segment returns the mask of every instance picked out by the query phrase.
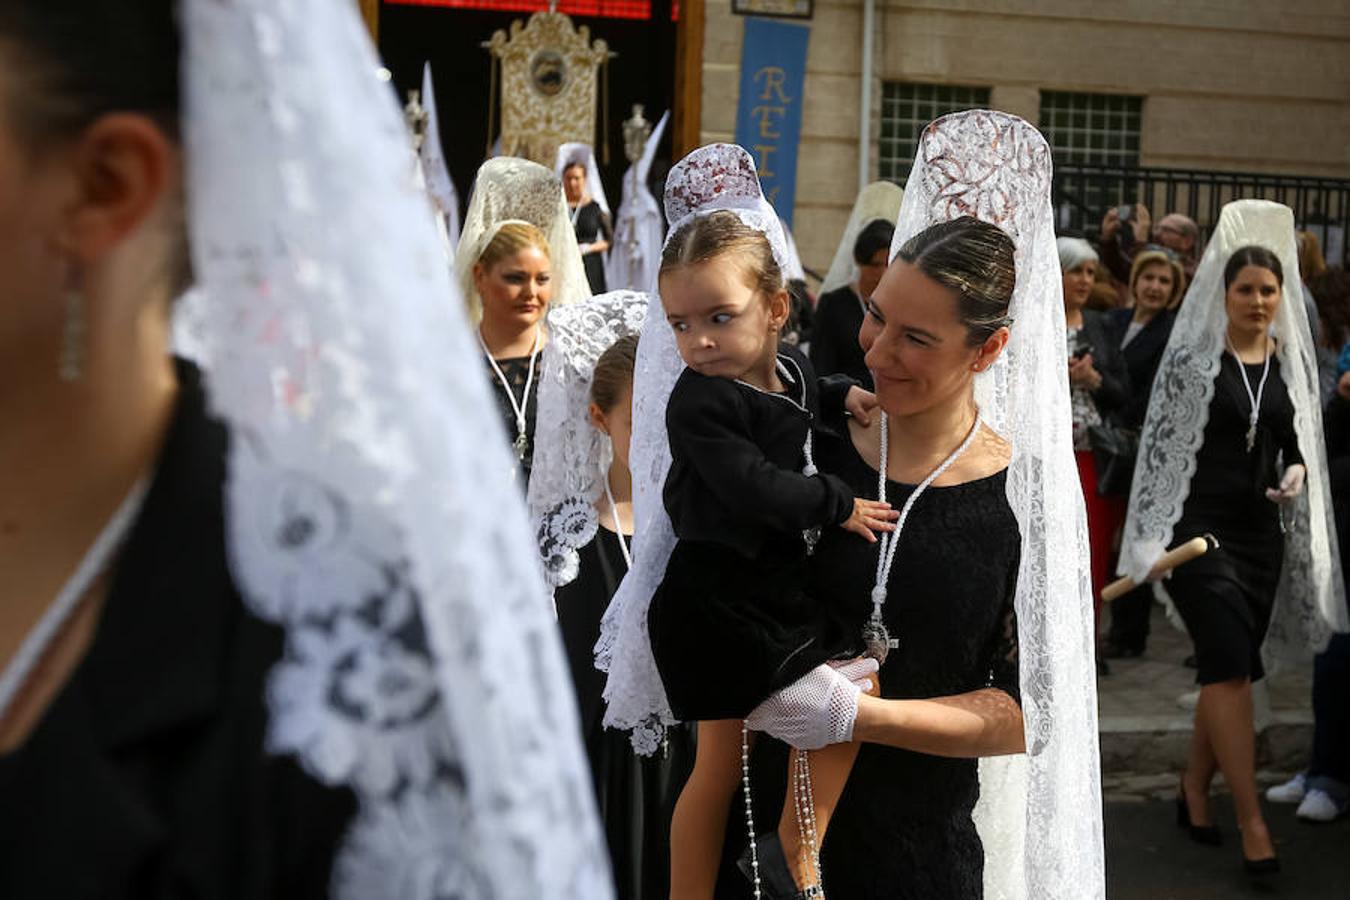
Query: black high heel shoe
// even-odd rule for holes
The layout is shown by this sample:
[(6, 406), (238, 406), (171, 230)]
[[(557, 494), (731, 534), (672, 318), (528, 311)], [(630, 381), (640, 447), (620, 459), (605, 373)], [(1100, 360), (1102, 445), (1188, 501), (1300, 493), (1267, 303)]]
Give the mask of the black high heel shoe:
[(1277, 874), (1281, 871), (1280, 859), (1274, 856), (1255, 860), (1249, 859), (1243, 856), (1243, 867), (1247, 875), (1252, 878), (1257, 879)]
[(1177, 822), (1178, 826), (1188, 831), (1191, 840), (1199, 844), (1207, 846), (1220, 846), (1223, 842), (1222, 834), (1215, 825), (1201, 826), (1192, 823), (1190, 816), (1183, 783), (1179, 786), (1176, 801)]
[(785, 853), (776, 831), (759, 835), (755, 840), (757, 855), (752, 857), (751, 848), (747, 846), (736, 864), (745, 877), (758, 887), (766, 900), (805, 900), (825, 896), (819, 886), (813, 885), (803, 890), (798, 889), (793, 875), (788, 865)]

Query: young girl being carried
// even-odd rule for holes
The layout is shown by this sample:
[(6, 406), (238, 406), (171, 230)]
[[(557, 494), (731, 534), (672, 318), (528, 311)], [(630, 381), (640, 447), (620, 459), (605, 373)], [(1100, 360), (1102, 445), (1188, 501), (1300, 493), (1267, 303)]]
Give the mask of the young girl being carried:
[[(699, 722), (695, 766), (675, 808), (671, 835), (672, 900), (710, 900), (730, 805), (740, 781), (745, 740), (742, 720), (759, 702), (837, 653), (841, 644), (824, 605), (803, 594), (805, 560), (820, 529), (838, 525), (872, 542), (897, 517), (888, 504), (857, 498), (841, 480), (815, 472), (809, 435), (821, 408), (866, 419), (875, 398), (844, 377), (816, 381), (805, 356), (778, 343), (790, 303), (774, 248), (778, 222), (764, 203), (752, 161), (742, 148), (715, 144), (692, 153), (671, 172), (666, 208), (674, 225), (663, 254), (660, 276), (661, 303), (684, 365), (664, 411), (671, 458), (662, 496), (677, 540), (647, 613), (651, 651), (674, 718)], [(787, 803), (777, 838), (762, 838), (747, 867), (759, 891), (761, 877), (772, 896), (822, 896), (816, 850), (855, 755), (856, 745), (842, 744), (793, 762), (798, 803)]]

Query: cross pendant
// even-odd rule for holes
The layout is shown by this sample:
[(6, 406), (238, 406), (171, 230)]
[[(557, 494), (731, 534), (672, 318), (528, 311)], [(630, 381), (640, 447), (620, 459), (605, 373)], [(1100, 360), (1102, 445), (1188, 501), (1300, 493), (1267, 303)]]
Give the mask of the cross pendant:
[(520, 461), (524, 461), (527, 447), (527, 438), (524, 432), (518, 432), (516, 439), (513, 443), (513, 447), (517, 456)]

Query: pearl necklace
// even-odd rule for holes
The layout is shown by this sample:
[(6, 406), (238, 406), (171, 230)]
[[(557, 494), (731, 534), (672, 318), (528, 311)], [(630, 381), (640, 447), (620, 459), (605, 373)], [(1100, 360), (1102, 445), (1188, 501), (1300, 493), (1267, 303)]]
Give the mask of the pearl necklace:
[[(903, 506), (893, 532), (878, 535), (879, 555), (876, 578), (871, 594), (873, 608), (870, 620), (863, 630), (863, 639), (869, 655), (884, 663), (888, 650), (898, 647), (898, 641), (891, 638), (882, 618), (882, 609), (887, 599), (887, 584), (901, 534), (911, 512), (919, 497), (965, 453), (979, 432), (983, 422), (982, 411), (977, 409), (975, 420), (961, 444), (913, 490)], [(886, 502), (887, 469), (889, 442), (888, 416), (882, 412), (880, 427), (880, 457), (878, 471), (878, 500)]]
[(529, 359), (527, 381), (519, 404), (508, 380), (479, 333), (478, 339), (483, 351), (506, 394), (511, 405), (515, 418), (517, 435), (512, 445), (519, 461), (524, 461), (528, 442), (526, 413), (535, 373), (535, 363), (542, 344), (542, 327), (536, 324), (536, 331), (532, 350)]

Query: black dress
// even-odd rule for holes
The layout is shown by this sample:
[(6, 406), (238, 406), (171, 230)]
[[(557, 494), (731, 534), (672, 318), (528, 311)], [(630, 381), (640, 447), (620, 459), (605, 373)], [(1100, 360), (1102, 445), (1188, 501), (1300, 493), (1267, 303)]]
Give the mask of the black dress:
[[(537, 398), (542, 375), (543, 352), (534, 355), (534, 375), (525, 407), (526, 428), (523, 458), (519, 458), (520, 482), (522, 487), (528, 485), (531, 470), (537, 412)], [(490, 362), (485, 359), (484, 363), (508, 441), (514, 443), (517, 437), (517, 424), (515, 410), (507, 393), (508, 389), (493, 370)], [(495, 360), (506, 380), (511, 394), (518, 404), (525, 394), (530, 372), (530, 356)]]
[(664, 900), (669, 890), (669, 827), (676, 800), (693, 763), (692, 734), (687, 726), (669, 728), (666, 745), (652, 757), (639, 757), (632, 748), (627, 732), (605, 729), (602, 724), (605, 677), (594, 665), (593, 652), (600, 632), (600, 622), (627, 568), (617, 535), (601, 527), (593, 540), (579, 550), (580, 564), (577, 578), (554, 591), (559, 623), (576, 690), (583, 732), (601, 816), (606, 832), (618, 900)]
[(223, 426), (207, 418), (196, 369), (179, 364), (180, 396), (176, 417), (138, 520), (121, 551), (92, 645), (26, 742), (0, 760), (0, 898), (126, 898), (132, 900), (185, 897), (250, 900), (328, 897), (333, 857), (357, 805), (349, 789), (320, 786), (290, 757), (272, 756), (263, 749), (269, 714), (264, 703), (267, 675), (283, 652), (283, 632), (246, 611), (227, 569), (222, 504), (227, 436)]
[[(571, 209), (575, 234), (578, 244), (589, 244), (601, 239), (607, 242), (612, 242), (612, 226), (608, 217), (597, 202), (591, 201), (584, 206)], [(583, 254), (583, 263), (588, 281), (593, 295), (603, 293), (607, 291), (603, 252), (595, 251)]]
[[(1020, 700), (1014, 594), (1020, 555), (1019, 528), (1006, 499), (1006, 471), (960, 485), (929, 488), (916, 504), (902, 536), (887, 584), (890, 596), (883, 613), (889, 632), (899, 642), (879, 672), (883, 698), (927, 698), (960, 694), (993, 686)], [(852, 900), (976, 900), (982, 896), (983, 849), (971, 816), (979, 792), (977, 760), (940, 757), (873, 744), (862, 745), (822, 845), (822, 871), (827, 895)], [(811, 561), (808, 588), (815, 596), (832, 598), (836, 615), (855, 642), (869, 614), (879, 548), (838, 529), (826, 533)], [(761, 735), (752, 759), (754, 818), (760, 831), (778, 821), (786, 789), (786, 746)], [(817, 453), (820, 467), (841, 476), (861, 496), (875, 497), (877, 473), (860, 457), (850, 441), (822, 438)], [(724, 864), (718, 898), (751, 897), (746, 880)], [(725, 859), (734, 860), (747, 842), (743, 827), (729, 827)], [(898, 508), (914, 488), (890, 481), (886, 498)], [(738, 808), (728, 822), (743, 822)]]
[[(1221, 547), (1176, 569), (1166, 586), (1196, 646), (1197, 683), (1208, 684), (1238, 678), (1260, 679), (1264, 674), (1259, 651), (1268, 627), (1283, 558), (1284, 543), (1278, 505), (1265, 498), (1265, 489), (1278, 485), (1284, 467), (1303, 462), (1293, 424), (1294, 409), (1281, 375), (1278, 359), (1272, 356), (1260, 408), (1255, 445), (1249, 453), (1246, 444), (1251, 404), (1233, 355), (1224, 353), (1189, 493), (1173, 535), (1177, 544), (1210, 531), (1218, 538)], [(1263, 364), (1244, 366), (1254, 393), (1261, 379)]]
[(803, 476), (803, 444), (817, 409), (816, 384), (807, 361), (796, 351), (785, 347), (780, 356), (792, 374), (787, 396), (770, 394), (730, 379), (703, 376), (686, 367), (671, 393), (666, 414), (672, 461), (662, 495), (678, 540), (649, 608), (649, 630), (654, 658), (674, 715), (684, 721), (742, 718), (767, 697), (832, 655), (823, 638), (824, 609), (803, 592), (806, 545), (802, 532), (816, 527), (831, 531), (853, 513), (853, 494), (840, 479), (827, 475)]
[(862, 302), (852, 286), (847, 285), (822, 295), (817, 304), (810, 342), (810, 359), (817, 372), (822, 375), (841, 374), (847, 375), (869, 391), (873, 389), (872, 377), (864, 362), (864, 354), (857, 338), (864, 319)]

